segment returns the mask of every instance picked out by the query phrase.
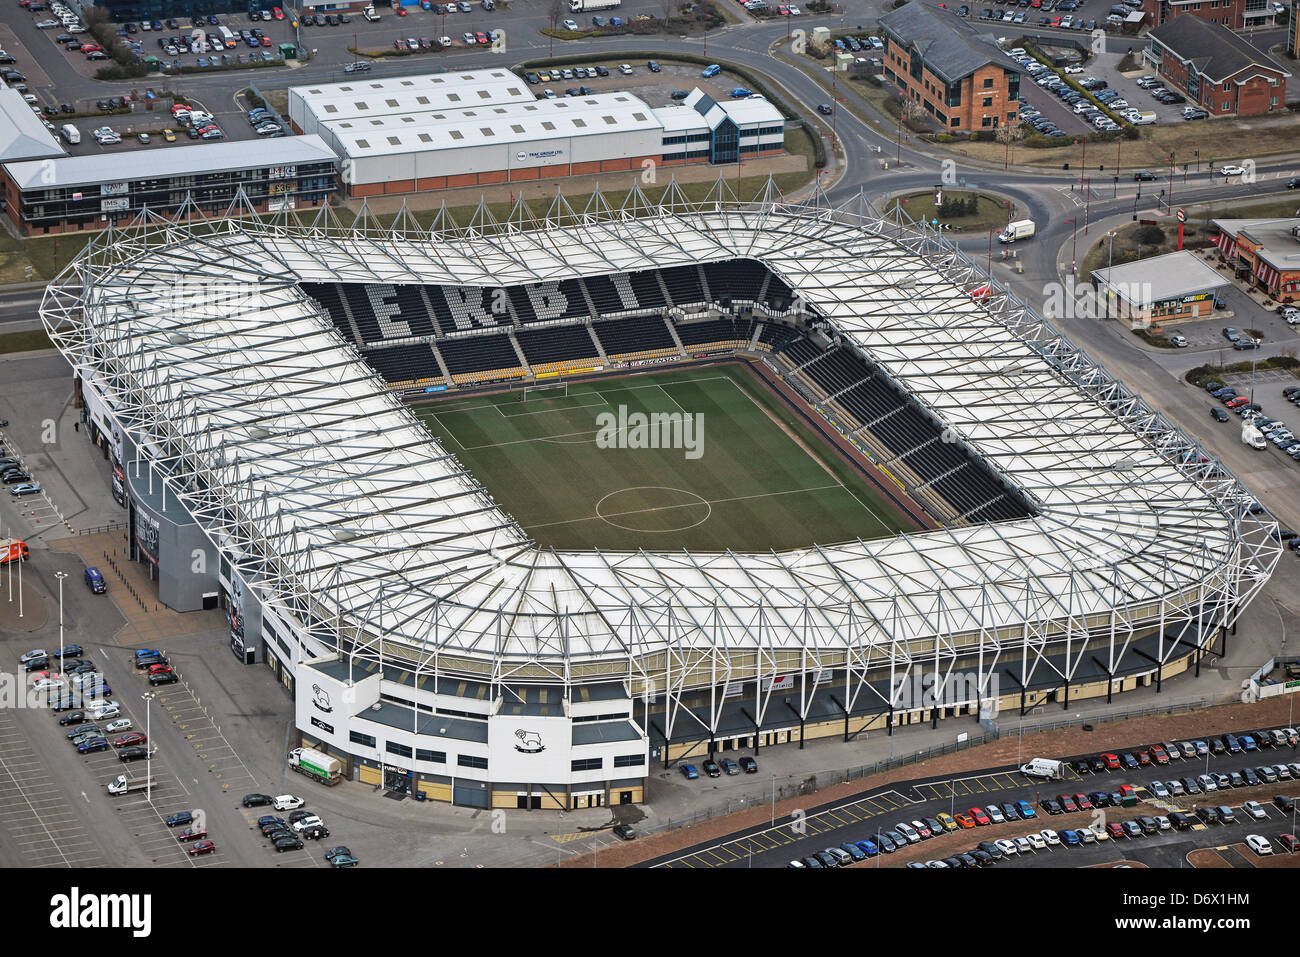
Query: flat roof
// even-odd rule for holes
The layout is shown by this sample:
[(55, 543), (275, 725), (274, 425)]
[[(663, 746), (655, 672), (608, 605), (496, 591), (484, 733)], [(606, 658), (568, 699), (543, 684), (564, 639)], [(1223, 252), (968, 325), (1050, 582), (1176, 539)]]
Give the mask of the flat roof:
[(622, 741), (639, 741), (642, 735), (630, 721), (612, 721), (610, 722), (585, 722), (575, 723), (572, 728), (572, 742), (574, 746)]
[(1300, 216), (1274, 219), (1235, 219), (1213, 220), (1213, 224), (1222, 232), (1228, 233), (1235, 238), (1239, 237), (1257, 245), (1254, 255), (1276, 269), (1286, 271), (1300, 270), (1300, 240), (1291, 234), (1292, 229), (1300, 228)]
[(336, 139), (341, 152), (350, 157), (366, 157), (540, 140), (605, 133), (633, 133), (662, 128), (653, 110), (640, 99), (626, 92), (509, 104), (496, 104), (487, 109), (436, 111), (412, 115), (397, 115), (326, 122), (321, 125)]
[(0, 163), (8, 163), (66, 155), (66, 151), (18, 92), (0, 83)]
[(4, 164), (5, 171), (20, 189), (38, 189), (56, 183), (60, 186), (94, 185), (100, 183), (219, 172), (256, 167), (290, 165), (312, 162), (337, 162), (338, 156), (315, 134), (306, 136), (194, 144), (159, 150), (138, 151), (129, 155), (101, 154), (62, 157), (53, 160), (54, 179), (50, 179), (48, 160)]
[(1228, 285), (1230, 281), (1190, 251), (1183, 250), (1120, 265), (1092, 271), (1094, 279), (1112, 288), (1123, 298), (1137, 305), (1149, 304)]
[(354, 79), (332, 84), (314, 84), (290, 87), (290, 100), (296, 99), (320, 121), (407, 112), (416, 109), (452, 109), (477, 105), (497, 105), (510, 102), (532, 102), (535, 98), (524, 80), (505, 68), (485, 70), (446, 72), (404, 77)]

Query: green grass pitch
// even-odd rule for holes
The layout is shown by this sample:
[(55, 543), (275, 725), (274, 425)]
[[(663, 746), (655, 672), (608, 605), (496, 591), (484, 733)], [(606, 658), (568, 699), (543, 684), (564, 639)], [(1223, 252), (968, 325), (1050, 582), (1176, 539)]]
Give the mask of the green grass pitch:
[[(417, 406), (414, 411), (539, 545), (564, 549), (766, 551), (881, 537), (917, 527), (787, 408), (744, 365), (729, 363), (718, 366), (638, 373), (619, 378), (569, 383), (567, 397), (561, 388), (441, 399)], [(630, 448), (638, 435), (631, 429), (621, 433), (598, 418), (603, 412), (615, 417), (621, 405), (627, 413), (700, 413), (698, 456), (683, 448)], [(683, 440), (693, 437), (680, 429), (656, 434)]]

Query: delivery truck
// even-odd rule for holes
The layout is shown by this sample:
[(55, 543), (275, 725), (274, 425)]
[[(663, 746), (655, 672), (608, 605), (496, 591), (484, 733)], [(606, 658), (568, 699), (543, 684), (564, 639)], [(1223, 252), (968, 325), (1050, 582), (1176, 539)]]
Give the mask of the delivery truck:
[(618, 8), (621, 4), (621, 0), (569, 0), (569, 11), (575, 13), (591, 12)]
[(121, 795), (146, 790), (152, 787), (155, 783), (152, 778), (141, 778), (129, 779), (124, 775), (120, 775), (106, 785), (108, 793), (114, 795)]
[(1021, 220), (1008, 223), (1004, 230), (997, 235), (1000, 243), (1007, 244), (1034, 236), (1035, 232), (1035, 223), (1031, 220)]
[(1062, 761), (1042, 758), (1034, 758), (1027, 764), (1021, 766), (1020, 771), (1027, 776), (1050, 780), (1061, 780), (1064, 776), (1064, 766)]
[(290, 751), (288, 757), (289, 765), (298, 772), (313, 778), (327, 785), (333, 786), (343, 780), (343, 766), (341, 761), (315, 750), (307, 748), (297, 748)]

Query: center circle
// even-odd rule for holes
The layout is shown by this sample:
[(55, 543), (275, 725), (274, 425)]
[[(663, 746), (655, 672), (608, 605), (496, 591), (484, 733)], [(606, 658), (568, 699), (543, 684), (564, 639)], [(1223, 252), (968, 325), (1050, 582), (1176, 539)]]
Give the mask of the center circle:
[(640, 486), (616, 490), (605, 495), (596, 503), (596, 516), (608, 524), (622, 530), (653, 533), (677, 532), (696, 527), (708, 520), (712, 510), (710, 502), (690, 491), (665, 486)]

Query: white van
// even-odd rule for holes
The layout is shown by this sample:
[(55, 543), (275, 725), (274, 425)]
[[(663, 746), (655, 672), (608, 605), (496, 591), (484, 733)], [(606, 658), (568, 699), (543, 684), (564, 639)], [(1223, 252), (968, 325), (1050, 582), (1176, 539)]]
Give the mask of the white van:
[(81, 140), (80, 132), (76, 126), (70, 123), (66, 123), (60, 128), (60, 132), (65, 141), (71, 145), (78, 145)]
[(273, 800), (273, 806), (276, 811), (281, 811), (294, 810), (303, 807), (306, 802), (302, 798), (289, 794), (276, 796)]

